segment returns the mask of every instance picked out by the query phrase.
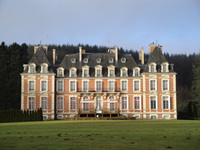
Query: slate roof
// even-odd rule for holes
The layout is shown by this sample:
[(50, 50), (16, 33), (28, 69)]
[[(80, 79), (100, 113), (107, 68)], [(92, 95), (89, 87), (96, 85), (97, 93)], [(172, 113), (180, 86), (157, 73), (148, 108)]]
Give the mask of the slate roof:
[[(65, 76), (69, 76), (69, 70), (71, 67), (75, 67), (77, 70), (77, 76), (80, 77), (82, 76), (82, 67), (86, 65), (89, 66), (90, 70), (89, 69), (90, 75), (90, 77), (94, 77), (95, 75), (95, 66), (97, 65), (101, 65), (102, 67), (102, 75), (106, 77), (108, 76), (108, 71), (107, 67), (111, 65), (115, 66), (115, 74), (116, 76), (120, 76), (120, 68), (125, 67), (127, 67), (129, 76), (132, 76), (132, 69), (137, 66), (137, 65), (131, 54), (119, 54), (118, 57), (118, 62), (115, 61), (115, 54), (111, 53), (83, 53), (82, 56), (82, 60), (80, 63), (79, 60), (79, 53), (75, 54), (70, 54), (66, 55), (60, 65), (62, 67), (65, 69)], [(123, 63), (121, 62), (121, 58), (125, 58), (127, 62)], [(74, 58), (76, 59), (76, 63), (71, 63), (71, 59)], [(114, 59), (113, 63), (109, 63), (109, 59), (112, 58)], [(88, 59), (88, 63), (84, 63), (84, 61), (83, 61), (86, 57)], [(101, 59), (101, 63), (97, 63), (97, 59), (99, 58)]]

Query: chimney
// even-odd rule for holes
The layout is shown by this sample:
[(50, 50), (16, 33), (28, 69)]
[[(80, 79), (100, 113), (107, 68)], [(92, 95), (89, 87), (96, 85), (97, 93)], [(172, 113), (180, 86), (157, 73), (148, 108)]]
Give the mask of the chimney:
[(53, 63), (55, 66), (56, 56), (56, 49), (53, 49)]
[(115, 46), (115, 60), (117, 63), (118, 59), (118, 48), (119, 47)]
[(34, 55), (36, 53), (39, 47), (40, 46), (36, 45), (34, 47)]
[(149, 46), (149, 53), (150, 55), (153, 51), (155, 47), (154, 43), (151, 43)]
[(140, 53), (139, 51), (139, 60), (141, 60), (141, 64), (144, 64), (144, 50), (142, 46)]
[(83, 47), (79, 46), (79, 62), (83, 61), (82, 60), (82, 48)]
[(158, 45), (159, 50), (162, 52), (162, 46), (160, 45)]

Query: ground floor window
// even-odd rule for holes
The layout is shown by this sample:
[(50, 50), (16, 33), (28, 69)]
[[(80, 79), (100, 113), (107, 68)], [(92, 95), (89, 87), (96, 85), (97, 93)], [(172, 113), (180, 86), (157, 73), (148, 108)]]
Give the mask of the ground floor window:
[(35, 110), (35, 97), (29, 97), (29, 110)]
[(127, 96), (123, 96), (122, 99), (122, 109), (128, 109), (128, 100)]
[(70, 108), (71, 110), (75, 110), (76, 108), (76, 97), (70, 97)]
[(47, 108), (47, 97), (41, 97), (41, 108), (44, 110), (48, 109)]
[(169, 106), (169, 96), (163, 96), (163, 109), (170, 109)]
[(150, 97), (151, 109), (156, 109), (157, 105), (156, 107), (156, 96), (152, 96)]
[(110, 96), (110, 110), (113, 111), (115, 110), (115, 103), (111, 101), (115, 101), (115, 100), (114, 96)]
[[(85, 111), (89, 111), (90, 104), (88, 103), (83, 103), (83, 110)], [(83, 100), (85, 102), (89, 101), (89, 99), (86, 95), (85, 97), (84, 95)]]
[(140, 97), (134, 97), (134, 109), (140, 109)]
[(58, 110), (63, 110), (64, 105), (64, 101), (63, 97), (58, 97)]

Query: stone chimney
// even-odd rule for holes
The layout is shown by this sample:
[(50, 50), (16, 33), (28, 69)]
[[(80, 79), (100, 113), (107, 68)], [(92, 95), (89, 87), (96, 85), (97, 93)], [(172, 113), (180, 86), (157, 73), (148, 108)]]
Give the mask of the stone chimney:
[(79, 62), (82, 62), (82, 48), (83, 47), (79, 46)]
[(36, 53), (39, 47), (40, 46), (36, 45), (34, 47), (34, 55)]
[(139, 60), (141, 60), (141, 64), (144, 64), (144, 51), (143, 47), (142, 47), (139, 53)]
[(55, 66), (56, 58), (56, 49), (53, 49), (53, 63)]
[(118, 59), (118, 48), (119, 47), (115, 46), (115, 60), (117, 63)]
[(149, 43), (149, 53), (150, 55), (153, 51), (156, 45), (153, 44), (155, 43), (151, 43), (150, 45)]

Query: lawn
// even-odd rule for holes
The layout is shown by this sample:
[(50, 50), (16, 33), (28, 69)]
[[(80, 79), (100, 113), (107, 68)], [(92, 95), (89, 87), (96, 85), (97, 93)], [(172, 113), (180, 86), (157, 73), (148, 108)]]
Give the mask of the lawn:
[(0, 149), (34, 149), (38, 150), (53, 149), (68, 149), (72, 150), (81, 149), (96, 149), (94, 150), (103, 149), (134, 149), (138, 150), (142, 149), (147, 150), (160, 150), (164, 149), (187, 150), (200, 150), (200, 121), (178, 120), (122, 120), (110, 121), (98, 120), (96, 121), (52, 121), (34, 122), (12, 123), (0, 123)]

